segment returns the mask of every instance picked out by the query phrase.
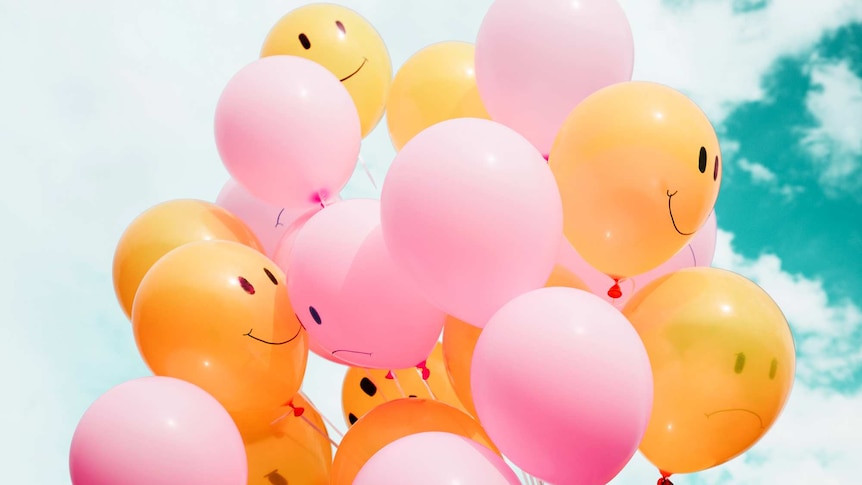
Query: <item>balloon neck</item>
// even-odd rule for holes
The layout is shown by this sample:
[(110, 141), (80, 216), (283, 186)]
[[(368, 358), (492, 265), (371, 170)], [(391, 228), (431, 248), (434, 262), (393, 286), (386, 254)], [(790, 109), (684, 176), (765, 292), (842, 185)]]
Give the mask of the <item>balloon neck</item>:
[(287, 403), (287, 405), (293, 412), (294, 416), (299, 417), (303, 415), (304, 411), (304, 407), (298, 407), (294, 405), (292, 400)]
[(546, 161), (549, 161), (549, 154), (544, 154), (543, 156)]
[(660, 471), (660, 472), (662, 476), (658, 479), (657, 484), (658, 485), (673, 485), (669, 478), (669, 477), (673, 474), (668, 472), (662, 471)]
[(393, 380), (394, 378), (393, 372), (390, 369), (387, 374), (385, 376), (386, 379)]
[(321, 207), (319, 208), (324, 208), (328, 205), (329, 201), (328, 202), (329, 194), (325, 191), (318, 191), (312, 198), (313, 202), (317, 203)]
[(426, 381), (428, 380), (431, 374), (430, 370), (427, 366), (427, 361), (423, 360), (423, 361), (418, 364), (417, 364), (416, 368), (420, 370), (421, 371), (422, 379)]
[(620, 278), (613, 278), (614, 284), (607, 292), (608, 296), (613, 299), (617, 299), (622, 296), (622, 292), (619, 283)]

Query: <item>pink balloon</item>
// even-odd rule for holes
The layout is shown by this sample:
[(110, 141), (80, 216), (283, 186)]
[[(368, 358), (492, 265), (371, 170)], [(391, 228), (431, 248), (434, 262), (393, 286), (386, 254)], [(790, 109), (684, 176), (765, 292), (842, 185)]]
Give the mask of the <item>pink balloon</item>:
[(380, 222), (379, 201), (367, 199), (353, 199), (329, 206), (311, 218), (297, 234), (289, 255), (288, 291), (296, 313), (318, 348), (348, 364), (367, 368), (398, 369), (413, 367), (426, 359), (438, 341), (446, 315), (430, 304), (394, 263), (384, 242)]
[(361, 139), (360, 123), (355, 105), (348, 91), (330, 71), (311, 60), (292, 56), (270, 56), (255, 61), (243, 68), (229, 81), (218, 102), (215, 117), (215, 132), (216, 142), (222, 161), (232, 177), (256, 197), (273, 205), (294, 208), (314, 207), (338, 194), (352, 175), (358, 158)]
[(268, 257), (273, 257), (284, 234), (293, 227), (299, 226), (316, 212), (320, 210), (320, 206), (309, 209), (290, 209), (272, 205), (253, 196), (243, 187), (233, 179), (229, 179), (225, 184), (216, 199), (216, 204), (232, 213), (243, 221), (255, 234), (263, 246), (265, 253)]
[(551, 483), (592, 485), (608, 483), (621, 470), (637, 450), (650, 416), (653, 398), (652, 375), (647, 353), (637, 333), (622, 313), (590, 293), (572, 288), (551, 287), (531, 291), (512, 300), (491, 318), (478, 340), (472, 362), (471, 378), (472, 394), (480, 422), (500, 451), (526, 472)]
[(167, 377), (145, 377), (126, 382), (111, 389), (95, 401), (83, 415), (73, 435), (70, 454), (70, 470), (72, 482), (77, 485), (165, 485), (203, 483), (215, 485), (245, 485), (247, 478), (247, 459), (241, 435), (229, 414), (213, 397), (198, 387), (178, 379)]
[(445, 432), (423, 432), (401, 438), (385, 446), (372, 456), (360, 470), (352, 485), (466, 485), (471, 484), (492, 485), (520, 485), (520, 481), (512, 470), (500, 457), (485, 447), (465, 437)]
[(479, 93), (491, 118), (513, 128), (522, 134), (544, 153), (548, 154), (558, 131), (569, 112), (591, 93), (612, 84), (632, 80), (634, 49), (631, 29), (623, 10), (615, 0), (496, 0), (489, 9), (480, 27), (476, 43), (475, 62), (476, 76)]
[(441, 122), (419, 133), (397, 155), (384, 181), (381, 198), (382, 224), (385, 239), (394, 259), (413, 279), (428, 298), (449, 314), (481, 328), (494, 312), (513, 297), (544, 285), (553, 268), (562, 233), (562, 208), (559, 192), (550, 169), (540, 153), (525, 139), (509, 128), (489, 120), (462, 118)]
[(713, 212), (704, 224), (691, 239), (690, 243), (668, 260), (658, 267), (645, 273), (620, 280), (619, 285), (621, 296), (615, 299), (610, 297), (608, 293), (614, 282), (612, 278), (592, 267), (572, 246), (567, 240), (563, 240), (558, 258), (558, 263), (576, 275), (589, 287), (590, 291), (604, 300), (609, 302), (618, 308), (622, 308), (635, 293), (652, 281), (662, 276), (686, 268), (698, 266), (710, 266), (715, 252), (717, 227), (715, 212)]

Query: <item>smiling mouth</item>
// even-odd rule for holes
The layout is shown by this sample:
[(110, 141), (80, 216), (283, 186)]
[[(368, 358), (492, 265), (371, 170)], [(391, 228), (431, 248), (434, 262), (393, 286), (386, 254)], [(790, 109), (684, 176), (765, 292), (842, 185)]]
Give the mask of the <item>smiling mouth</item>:
[(248, 333), (242, 334), (260, 342), (270, 345), (283, 345), (288, 343), (296, 339), (303, 328), (300, 326), (297, 331), (295, 335), (289, 339), (281, 342), (272, 342), (261, 339), (252, 335), (253, 327)]
[(352, 77), (359, 72), (366, 63), (367, 62), (367, 58), (363, 57), (363, 60), (359, 67), (353, 72), (347, 76), (339, 80), (342, 82)]
[(760, 424), (760, 428), (763, 429), (764, 425), (761, 416), (757, 413), (751, 410), (746, 409), (742, 408), (731, 408), (727, 409), (720, 410), (710, 413), (705, 413), (706, 418), (708, 419), (712, 416), (718, 414), (728, 412), (742, 412), (751, 414), (755, 416), (758, 420)]
[(678, 191), (674, 191), (672, 194), (669, 190), (666, 191), (668, 198), (668, 207), (671, 220), (674, 228), (678, 233), (682, 235), (687, 236), (691, 235), (695, 233), (695, 231), (686, 233), (680, 230), (677, 226), (673, 215), (672, 208), (672, 197), (678, 193)]
[(371, 352), (367, 352), (351, 350), (343, 349), (338, 349), (340, 350), (335, 350), (331, 352), (332, 356), (339, 352), (343, 352), (350, 353), (366, 355), (366, 356), (371, 357), (372, 353)]

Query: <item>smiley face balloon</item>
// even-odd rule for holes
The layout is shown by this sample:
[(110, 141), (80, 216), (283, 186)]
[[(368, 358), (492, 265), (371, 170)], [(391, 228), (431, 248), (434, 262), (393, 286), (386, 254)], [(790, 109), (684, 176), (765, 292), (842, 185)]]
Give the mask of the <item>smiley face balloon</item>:
[(562, 197), (565, 235), (580, 255), (596, 269), (612, 277), (621, 278), (644, 273), (658, 266), (683, 248), (706, 221), (717, 199), (721, 182), (721, 158), (717, 136), (709, 120), (696, 104), (681, 93), (665, 86), (647, 82), (624, 82), (599, 90), (587, 98), (572, 111), (562, 126), (551, 151), (549, 161)]
[(211, 394), (231, 413), (280, 406), (292, 398), (299, 389), (305, 371), (308, 349), (306, 335), (296, 318), (288, 297), (284, 275), (275, 264), (260, 252), (238, 243), (227, 241), (206, 241), (187, 244), (168, 253), (157, 262), (144, 277), (133, 304), (132, 317), (135, 337), (140, 353), (154, 374), (182, 379), (200, 387)]
[(770, 429), (788, 399), (795, 373), (795, 349), (790, 329), (779, 307), (760, 287), (742, 276), (720, 269), (706, 267), (685, 269), (657, 279), (635, 294), (623, 310), (640, 335), (647, 350), (654, 376), (654, 404), (650, 420), (639, 450), (659, 469), (672, 473), (692, 473), (722, 464), (750, 448)]
[(352, 97), (357, 108), (361, 123), (362, 135), (366, 136), (377, 124), (383, 115), (387, 96), (392, 80), (392, 68), (390, 56), (380, 35), (368, 21), (353, 10), (337, 5), (320, 3), (307, 5), (293, 10), (280, 19), (270, 32), (263, 45), (261, 57), (277, 55), (290, 55), (302, 57), (315, 61), (328, 69), (341, 81)]

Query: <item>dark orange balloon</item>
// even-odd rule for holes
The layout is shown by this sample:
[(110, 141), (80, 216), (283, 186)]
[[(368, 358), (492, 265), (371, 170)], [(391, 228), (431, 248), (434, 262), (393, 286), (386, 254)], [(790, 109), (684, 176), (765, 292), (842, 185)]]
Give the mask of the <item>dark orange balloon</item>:
[(113, 261), (113, 281), (115, 292), (121, 306), (127, 317), (131, 318), (132, 304), (139, 285), (143, 277), (153, 264), (168, 252), (187, 243), (208, 240), (225, 240), (239, 242), (260, 251), (262, 247), (253, 232), (238, 218), (224, 209), (211, 203), (198, 200), (173, 200), (156, 205), (138, 216), (125, 230), (116, 248)]
[(233, 415), (242, 435), (246, 450), (248, 462), (248, 485), (329, 485), (332, 460), (332, 449), (324, 423), (320, 415), (301, 396), (295, 396), (292, 401), (297, 413), (292, 408), (285, 406), (272, 410)]
[[(392, 400), (408, 397), (435, 399), (450, 405), (464, 412), (468, 412), (458, 398), (449, 380), (444, 362), (442, 345), (438, 343), (426, 361), (426, 366), (430, 373), (427, 381), (423, 382), (419, 369), (413, 368), (392, 371), (397, 380), (385, 378), (389, 371), (383, 370), (352, 367), (346, 372), (342, 388), (342, 407), (345, 421), (350, 427), (360, 418), (379, 405)], [(428, 390), (429, 386), (433, 395)]]
[(308, 351), (307, 336), (297, 319), (289, 301), (283, 272), (263, 254), (239, 243), (226, 241), (206, 241), (187, 244), (168, 253), (155, 264), (142, 281), (133, 305), (132, 318), (135, 336), (140, 353), (154, 374), (182, 379), (207, 390), (231, 413), (254, 409), (272, 409), (284, 404), (297, 393), (304, 375)]
[[(469, 324), (453, 317), (448, 315), (444, 325), (442, 348), (446, 368), (452, 385), (459, 400), (471, 415), (477, 416), (472, 397), (470, 383), (470, 375), (473, 352), (482, 329)], [(587, 285), (570, 271), (561, 265), (556, 265), (546, 284), (546, 287), (569, 287), (589, 291)]]
[(473, 440), (499, 453), (477, 421), (458, 409), (438, 401), (416, 398), (407, 398), (394, 400), (378, 406), (364, 416), (348, 430), (337, 450), (332, 471), (332, 485), (350, 485), (361, 468), (374, 454), (388, 444), (400, 438), (416, 433), (436, 431), (453, 433)]

